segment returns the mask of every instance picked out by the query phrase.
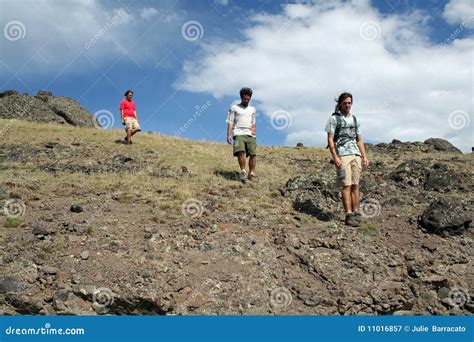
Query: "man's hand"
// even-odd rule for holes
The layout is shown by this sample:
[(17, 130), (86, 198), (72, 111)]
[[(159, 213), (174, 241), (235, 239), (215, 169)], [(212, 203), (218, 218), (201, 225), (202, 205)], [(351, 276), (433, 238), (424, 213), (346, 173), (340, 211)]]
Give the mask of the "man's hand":
[(227, 142), (228, 144), (232, 144), (232, 136), (228, 136), (227, 138)]
[(337, 155), (334, 159), (335, 164), (336, 168), (340, 168), (342, 166), (342, 162), (340, 158)]
[(364, 167), (368, 167), (369, 165), (369, 161), (367, 157), (365, 155), (362, 160), (362, 164)]
[(125, 121), (122, 117), (122, 125), (125, 125)]
[(253, 136), (256, 136), (256, 126), (253, 126), (251, 131)]

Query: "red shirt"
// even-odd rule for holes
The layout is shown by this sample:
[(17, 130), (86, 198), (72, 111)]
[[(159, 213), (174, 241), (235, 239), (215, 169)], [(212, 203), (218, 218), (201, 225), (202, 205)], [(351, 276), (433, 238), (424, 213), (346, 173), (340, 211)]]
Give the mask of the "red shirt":
[(124, 117), (131, 117), (135, 118), (134, 111), (135, 113), (136, 109), (135, 103), (133, 100), (129, 101), (127, 99), (123, 99), (120, 104), (119, 108), (123, 111), (124, 115)]

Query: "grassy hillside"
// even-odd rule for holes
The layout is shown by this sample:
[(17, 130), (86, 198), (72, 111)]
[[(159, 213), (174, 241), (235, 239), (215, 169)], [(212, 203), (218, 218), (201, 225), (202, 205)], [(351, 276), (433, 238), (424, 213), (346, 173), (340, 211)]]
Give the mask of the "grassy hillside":
[[(467, 252), (472, 246), (472, 228), (462, 237), (447, 238), (423, 233), (417, 225), (418, 217), (428, 205), (422, 202), (382, 205), (380, 215), (365, 219), (359, 230), (344, 226), (340, 217), (326, 222), (294, 209), (291, 197), (283, 196), (287, 181), (297, 176), (315, 174), (331, 180), (335, 171), (327, 150), (314, 148), (271, 147), (259, 146), (257, 164), (258, 182), (243, 184), (237, 180), (237, 162), (231, 154), (232, 147), (223, 143), (189, 141), (153, 133), (136, 134), (133, 145), (123, 145), (124, 130), (103, 130), (5, 120), (0, 120), (2, 139), (0, 154), (0, 198), (5, 205), (9, 200), (17, 214), (0, 216), (1, 258), (0, 297), (3, 313), (54, 314), (190, 314), (390, 314), (396, 311), (411, 310), (423, 314), (467, 313), (470, 308), (446, 304), (439, 292), (459, 287), (467, 290), (472, 282), (472, 257)], [(391, 154), (370, 153), (372, 176), (380, 180), (404, 160), (412, 159), (453, 163), (453, 155), (449, 153), (398, 152)], [(461, 155), (455, 164), (456, 172), (472, 175), (472, 155)], [(408, 262), (431, 265), (415, 279), (410, 279)], [(391, 195), (401, 198), (405, 195), (388, 193), (378, 198), (381, 203)], [(453, 191), (450, 197), (467, 199), (465, 193)], [(422, 246), (428, 243), (435, 244), (434, 250)]]

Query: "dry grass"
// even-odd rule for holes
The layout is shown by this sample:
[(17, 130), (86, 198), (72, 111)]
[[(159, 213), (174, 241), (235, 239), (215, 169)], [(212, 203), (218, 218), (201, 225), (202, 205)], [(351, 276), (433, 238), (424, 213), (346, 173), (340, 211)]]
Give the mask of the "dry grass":
[[(80, 172), (56, 172), (53, 177), (50, 173), (37, 170), (37, 161), (12, 165), (12, 169), (7, 170), (0, 175), (0, 181), (20, 190), (26, 188), (33, 188), (42, 193), (53, 193), (64, 196), (73, 194), (79, 189), (88, 189), (92, 192), (99, 191), (111, 192), (120, 191), (129, 193), (156, 194), (156, 190), (172, 190), (171, 199), (165, 191), (161, 199), (181, 201), (198, 194), (205, 189), (214, 186), (223, 187), (235, 185), (237, 181), (224, 178), (223, 174), (230, 174), (238, 170), (236, 159), (232, 155), (232, 146), (221, 143), (191, 141), (157, 134), (144, 133), (136, 135), (133, 146), (123, 145), (115, 142), (123, 136), (122, 130), (99, 130), (49, 124), (41, 124), (19, 121), (15, 121), (5, 134), (3, 143), (7, 145), (27, 144), (31, 148), (43, 149), (46, 142), (52, 142), (78, 149), (90, 151), (93, 157), (83, 158), (82, 163), (93, 163), (117, 154), (125, 155), (149, 163), (149, 167), (133, 172), (111, 172), (88, 174)], [(259, 155), (257, 165), (257, 172), (260, 176), (260, 182), (243, 191), (259, 198), (275, 198), (277, 193), (275, 189), (283, 184), (291, 177), (302, 172), (296, 163), (290, 163), (290, 158), (318, 160), (329, 158), (326, 150), (311, 148), (300, 149), (284, 147), (270, 147), (260, 146)], [(156, 164), (178, 173), (183, 165), (190, 170), (191, 177), (169, 178), (155, 177), (151, 175)], [(0, 129), (7, 124), (8, 120), (0, 120)]]
[[(213, 189), (224, 191), (230, 187), (240, 187), (240, 183), (230, 178), (238, 171), (237, 161), (232, 155), (232, 147), (223, 143), (193, 141), (151, 133), (140, 133), (135, 137), (133, 145), (125, 145), (118, 143), (124, 136), (123, 130), (105, 130), (78, 128), (53, 124), (42, 124), (19, 121), (0, 120), (0, 130), (4, 130), (3, 145), (22, 145), (37, 151), (45, 151), (45, 143), (54, 142), (84, 154), (83, 158), (72, 159), (74, 163), (92, 164), (109, 159), (113, 156), (120, 155), (130, 157), (147, 166), (133, 171), (121, 170), (114, 172), (98, 172), (90, 174), (82, 172), (58, 171), (53, 173), (39, 170), (38, 163), (48, 162), (48, 155), (40, 153), (31, 161), (23, 163), (7, 162), (3, 163), (5, 169), (0, 175), (0, 184), (11, 191), (20, 193), (28, 198), (32, 193), (49, 194), (62, 197), (75, 197), (80, 201), (89, 201), (85, 195), (99, 192), (117, 193), (119, 203), (142, 203), (165, 210), (179, 207), (187, 198), (199, 198), (203, 192)], [(258, 146), (257, 171), (259, 182), (250, 184), (238, 189), (242, 199), (237, 202), (236, 209), (248, 210), (257, 203), (270, 212), (274, 209), (292, 210), (287, 203), (283, 205), (279, 190), (290, 178), (326, 167), (333, 168), (328, 162), (330, 154), (326, 149)], [(404, 161), (403, 154), (395, 159), (393, 155), (375, 155), (370, 156), (371, 161), (379, 161), (392, 168)], [(158, 169), (166, 169), (173, 175), (180, 174), (183, 165), (190, 171), (189, 175), (174, 177), (164, 177), (153, 175)], [(410, 158), (430, 158), (430, 154), (410, 153)], [(453, 154), (438, 154), (437, 159), (451, 161)], [(470, 173), (469, 167), (471, 163), (465, 163), (465, 171)], [(458, 158), (473, 158), (469, 154)]]

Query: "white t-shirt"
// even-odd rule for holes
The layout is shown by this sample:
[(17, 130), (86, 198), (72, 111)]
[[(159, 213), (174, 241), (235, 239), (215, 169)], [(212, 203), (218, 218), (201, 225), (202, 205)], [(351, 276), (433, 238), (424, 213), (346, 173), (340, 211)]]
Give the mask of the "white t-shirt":
[(233, 136), (242, 135), (246, 135), (253, 136), (251, 128), (256, 122), (256, 112), (255, 108), (251, 106), (247, 106), (245, 109), (238, 104), (230, 106), (232, 107), (229, 109), (228, 116), (226, 122), (232, 124), (233, 124)]

